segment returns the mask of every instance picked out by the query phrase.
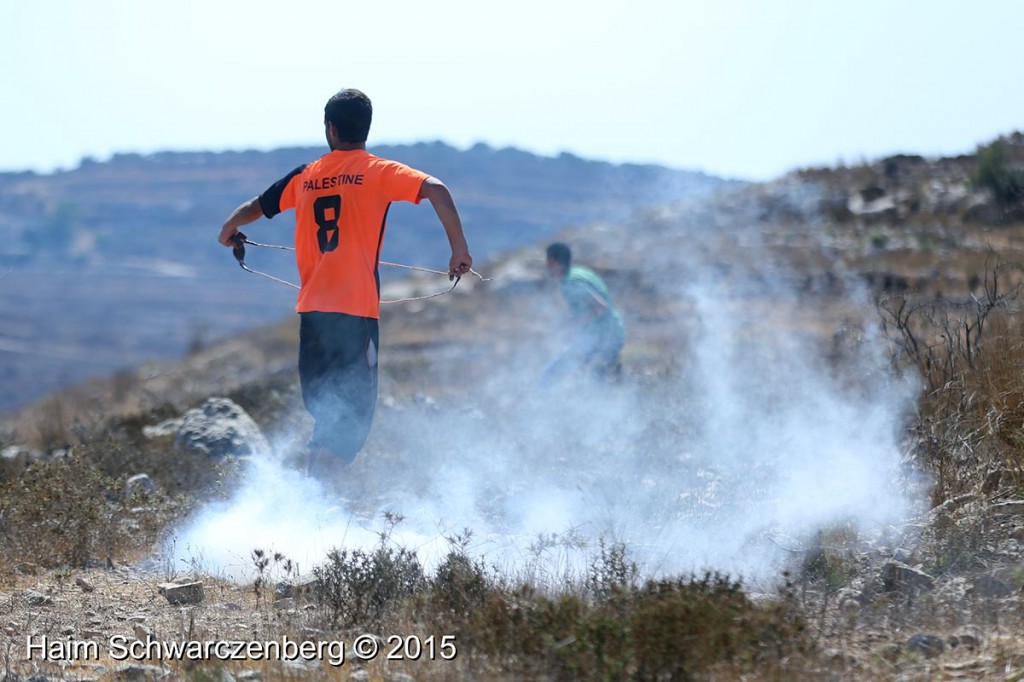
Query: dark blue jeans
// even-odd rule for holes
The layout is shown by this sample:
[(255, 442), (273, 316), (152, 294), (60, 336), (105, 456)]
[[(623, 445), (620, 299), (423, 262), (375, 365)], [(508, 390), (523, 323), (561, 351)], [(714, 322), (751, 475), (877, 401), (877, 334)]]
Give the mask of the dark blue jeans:
[(378, 393), (377, 354), (379, 339), (379, 320), (340, 313), (309, 312), (300, 314), (300, 343), (298, 367), (304, 405), (315, 422), (310, 447), (327, 449), (345, 463), (350, 463), (364, 445), (372, 423)]

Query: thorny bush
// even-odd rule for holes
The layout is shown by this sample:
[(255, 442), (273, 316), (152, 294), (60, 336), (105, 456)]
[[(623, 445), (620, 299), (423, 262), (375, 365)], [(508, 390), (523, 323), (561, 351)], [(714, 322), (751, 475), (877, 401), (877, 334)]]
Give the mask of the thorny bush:
[(1020, 265), (986, 262), (982, 293), (959, 302), (945, 299), (917, 300), (905, 297), (882, 300), (878, 305), (884, 331), (892, 343), (892, 361), (898, 371), (914, 370), (923, 380), (917, 419), (912, 429), (916, 440), (913, 449), (920, 465), (934, 477), (932, 500), (935, 506), (968, 492), (982, 490), (987, 493), (1024, 487), (1024, 342), (1024, 322), (1019, 303), (1022, 286)]

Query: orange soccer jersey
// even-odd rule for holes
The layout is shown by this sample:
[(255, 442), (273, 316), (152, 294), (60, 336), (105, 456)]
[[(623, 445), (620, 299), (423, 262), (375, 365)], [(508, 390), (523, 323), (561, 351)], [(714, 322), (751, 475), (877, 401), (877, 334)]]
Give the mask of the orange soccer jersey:
[(389, 205), (394, 201), (418, 202), (421, 185), (428, 175), (397, 162), (379, 158), (363, 150), (331, 151), (312, 163), (295, 169), (260, 195), (259, 202), (264, 215), (270, 218), (284, 210), (294, 208), (296, 213), (295, 241), (296, 259), (301, 285), (296, 307), (297, 312), (335, 312), (376, 319), (379, 315), (379, 286), (378, 267)]

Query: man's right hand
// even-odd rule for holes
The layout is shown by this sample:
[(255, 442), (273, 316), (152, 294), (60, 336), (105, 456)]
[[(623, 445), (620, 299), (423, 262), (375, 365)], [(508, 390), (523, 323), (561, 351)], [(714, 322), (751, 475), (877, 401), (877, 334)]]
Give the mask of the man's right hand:
[(221, 229), (218, 239), (221, 244), (227, 247), (234, 247), (235, 245), (233, 241), (234, 237), (238, 232), (238, 228), (231, 225), (225, 224)]
[(218, 241), (223, 245), (227, 247), (235, 247), (232, 239), (238, 231), (240, 227), (251, 223), (263, 216), (258, 197), (255, 197), (250, 200), (238, 206), (232, 213), (224, 223), (219, 234)]

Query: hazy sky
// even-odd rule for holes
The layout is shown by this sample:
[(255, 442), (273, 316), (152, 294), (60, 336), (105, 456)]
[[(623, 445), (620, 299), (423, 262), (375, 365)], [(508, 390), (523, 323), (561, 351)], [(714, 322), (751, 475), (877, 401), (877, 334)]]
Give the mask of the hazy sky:
[(441, 139), (463, 148), (479, 141), (552, 155), (565, 150), (588, 158), (657, 163), (739, 177), (766, 178), (802, 165), (856, 161), (902, 151), (931, 154), (964, 152), (995, 136), (1024, 126), (1024, 1), (866, 0), (842, 4), (825, 0), (714, 0), (562, 2), (558, 0), (389, 2), (174, 0), (0, 0), (0, 170), (73, 167), (84, 154), (104, 158), (118, 151), (267, 148), (322, 142), (322, 108), (327, 98), (340, 87), (359, 87), (374, 99), (375, 115), (370, 144)]

